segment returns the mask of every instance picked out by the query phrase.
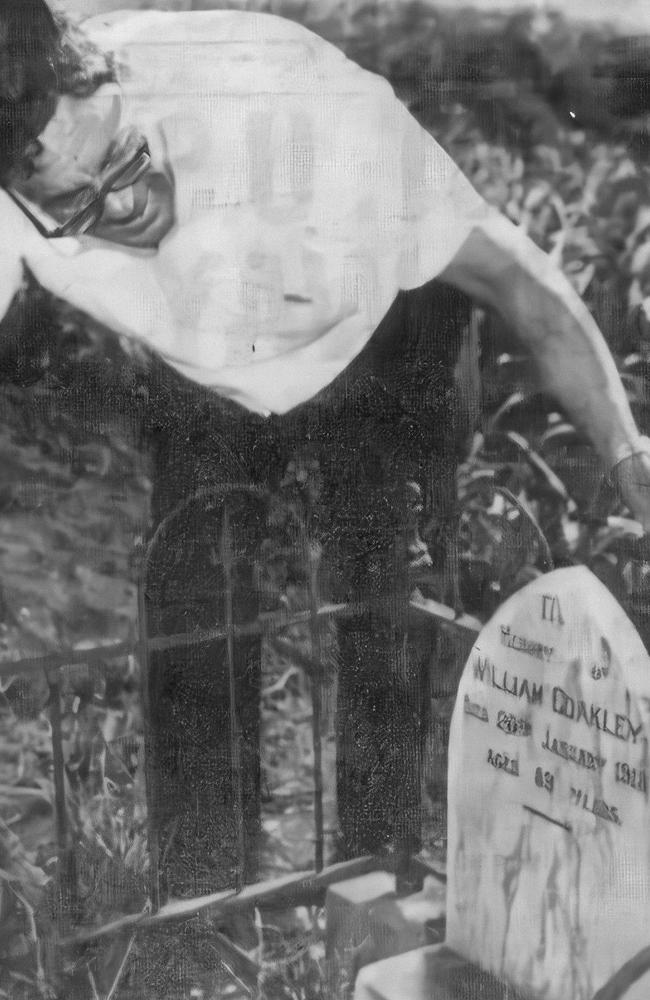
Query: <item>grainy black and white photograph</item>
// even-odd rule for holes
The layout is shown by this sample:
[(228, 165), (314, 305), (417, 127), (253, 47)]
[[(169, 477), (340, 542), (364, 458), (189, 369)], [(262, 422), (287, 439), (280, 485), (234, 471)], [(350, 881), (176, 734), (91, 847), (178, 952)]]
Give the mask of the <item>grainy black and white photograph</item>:
[(647, 1000), (650, 993), (650, 193), (650, 4), (636, 0), (0, 0), (0, 1000)]

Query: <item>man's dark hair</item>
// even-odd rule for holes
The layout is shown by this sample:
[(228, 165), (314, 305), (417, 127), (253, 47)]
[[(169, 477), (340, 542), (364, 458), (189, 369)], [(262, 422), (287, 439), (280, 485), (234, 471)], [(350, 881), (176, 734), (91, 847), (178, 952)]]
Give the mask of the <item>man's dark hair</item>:
[(43, 0), (0, 0), (0, 184), (6, 183), (13, 171), (20, 170), (28, 173), (30, 169), (30, 148), (54, 113), (57, 98), (59, 94), (89, 95), (102, 84), (116, 79), (111, 58), (100, 52), (70, 20), (51, 10)]

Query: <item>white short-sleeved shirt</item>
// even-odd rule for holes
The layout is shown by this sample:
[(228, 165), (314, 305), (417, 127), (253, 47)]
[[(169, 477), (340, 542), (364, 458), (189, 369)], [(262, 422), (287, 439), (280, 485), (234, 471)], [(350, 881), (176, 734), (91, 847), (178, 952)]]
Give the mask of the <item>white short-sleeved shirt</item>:
[(178, 221), (156, 252), (135, 251), (89, 237), (50, 241), (39, 238), (13, 205), (0, 200), (0, 211), (15, 230), (23, 258), (46, 287), (121, 333), (145, 341), (183, 374), (254, 411), (284, 413), (327, 386), (363, 348), (399, 291), (420, 286), (443, 271), (488, 208), (443, 150), (415, 121), (382, 78), (362, 70), (334, 47), (298, 24), (275, 16), (227, 11), (185, 13), (121, 12), (86, 22), (91, 38), (115, 54), (123, 100), (123, 121), (137, 124), (173, 169)]

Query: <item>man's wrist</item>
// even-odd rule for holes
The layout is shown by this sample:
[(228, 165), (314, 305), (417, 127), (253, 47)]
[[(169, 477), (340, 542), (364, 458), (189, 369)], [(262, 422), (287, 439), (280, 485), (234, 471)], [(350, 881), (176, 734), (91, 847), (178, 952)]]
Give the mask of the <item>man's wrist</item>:
[(626, 442), (622, 443), (613, 450), (613, 459), (605, 478), (610, 485), (615, 485), (617, 475), (623, 465), (629, 460), (638, 455), (644, 455), (650, 457), (650, 438), (643, 435), (638, 434), (635, 438)]

